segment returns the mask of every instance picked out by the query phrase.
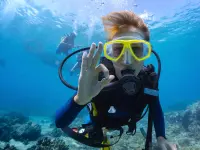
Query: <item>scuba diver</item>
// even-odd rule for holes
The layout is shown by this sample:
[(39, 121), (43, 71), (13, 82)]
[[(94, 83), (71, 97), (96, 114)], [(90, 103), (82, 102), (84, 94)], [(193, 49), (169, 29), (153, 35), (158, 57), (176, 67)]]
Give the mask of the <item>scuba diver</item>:
[(82, 52), (78, 54), (77, 55), (76, 57), (77, 61), (75, 65), (74, 65), (70, 71), (70, 75), (72, 76), (75, 71), (81, 68), (82, 58), (83, 53)]
[[(158, 149), (160, 150), (177, 150), (176, 145), (169, 142), (166, 137), (165, 132), (165, 128), (164, 115), (160, 104), (159, 97), (158, 81), (160, 73), (155, 73), (155, 67), (151, 64), (144, 67), (144, 61), (149, 58), (153, 50), (150, 42), (150, 35), (148, 27), (141, 18), (131, 11), (122, 11), (118, 12), (113, 12), (101, 18), (107, 35), (107, 42), (103, 45), (100, 41), (97, 49), (95, 43), (92, 43), (88, 53), (84, 51), (82, 58), (82, 62), (77, 91), (67, 102), (66, 104), (57, 111), (55, 122), (57, 128), (61, 128), (63, 132), (72, 138), (84, 144), (95, 147), (99, 147), (103, 150), (110, 150), (112, 145), (111, 143), (105, 134), (106, 130), (120, 130), (120, 138), (123, 131), (122, 126), (127, 125), (128, 129), (127, 134), (134, 135), (136, 131), (138, 121), (144, 117), (143, 112), (147, 106), (149, 110), (148, 121), (148, 129), (146, 135), (145, 150), (150, 150), (152, 145), (152, 127), (154, 123)], [(90, 120), (79, 128), (70, 128), (69, 126), (79, 113), (85, 106), (89, 109)], [(104, 52), (104, 57), (100, 57), (103, 50)]]
[[(79, 45), (75, 46), (74, 43), (75, 37), (76, 39), (77, 33), (75, 32), (71, 32), (73, 33), (68, 34), (61, 38), (61, 41), (58, 46), (56, 50), (56, 54), (58, 54), (62, 57), (64, 53), (64, 56), (67, 56), (72, 49), (82, 47)], [(59, 66), (61, 61), (60, 62), (59, 56), (56, 61), (56, 65)], [(73, 69), (71, 73), (70, 71), (70, 74), (73, 74)]]
[(74, 41), (77, 35), (77, 33), (75, 32), (71, 32), (73, 33), (68, 34), (61, 38), (61, 41), (57, 48), (56, 53), (57, 54), (63, 54), (68, 55), (69, 51), (70, 50), (75, 47), (74, 45)]

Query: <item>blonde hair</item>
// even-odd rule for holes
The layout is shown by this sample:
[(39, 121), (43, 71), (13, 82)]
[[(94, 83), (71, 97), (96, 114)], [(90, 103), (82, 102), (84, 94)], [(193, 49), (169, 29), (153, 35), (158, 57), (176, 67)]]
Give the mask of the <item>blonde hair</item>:
[(145, 36), (145, 40), (149, 41), (150, 39), (149, 30), (147, 26), (142, 19), (137, 15), (131, 11), (120, 11), (118, 12), (113, 12), (107, 15), (102, 17), (102, 21), (103, 23), (104, 29), (108, 35), (108, 40), (112, 40), (114, 36), (118, 33), (122, 32), (124, 29), (128, 29), (129, 28), (134, 27), (138, 29), (142, 32), (143, 32)]

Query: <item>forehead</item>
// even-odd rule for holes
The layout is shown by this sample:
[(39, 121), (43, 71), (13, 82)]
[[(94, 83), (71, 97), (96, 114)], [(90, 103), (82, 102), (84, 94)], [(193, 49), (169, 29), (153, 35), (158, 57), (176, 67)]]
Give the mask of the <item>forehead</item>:
[(131, 39), (135, 38), (138, 39), (144, 39), (144, 37), (145, 37), (143, 32), (139, 31), (141, 30), (134, 28), (130, 28), (132, 29), (127, 29), (127, 30), (116, 34), (113, 38), (113, 40), (118, 39)]

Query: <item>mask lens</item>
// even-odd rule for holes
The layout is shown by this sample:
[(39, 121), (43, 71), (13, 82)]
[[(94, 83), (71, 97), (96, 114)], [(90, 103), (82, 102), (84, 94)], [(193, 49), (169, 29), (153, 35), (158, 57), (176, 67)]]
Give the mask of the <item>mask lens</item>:
[(146, 57), (148, 54), (150, 49), (149, 48), (147, 44), (140, 42), (142, 43), (131, 43), (131, 46), (132, 50), (136, 57), (141, 58)]
[(115, 58), (119, 57), (119, 56), (121, 53), (123, 49), (123, 44), (121, 43), (111, 43), (113, 44), (108, 44), (106, 47), (106, 51), (107, 55), (108, 55), (113, 58)]

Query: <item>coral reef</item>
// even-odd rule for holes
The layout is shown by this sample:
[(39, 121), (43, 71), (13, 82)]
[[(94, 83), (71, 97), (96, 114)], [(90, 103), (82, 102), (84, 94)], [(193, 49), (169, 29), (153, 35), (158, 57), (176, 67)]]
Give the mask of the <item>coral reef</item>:
[(25, 124), (19, 124), (13, 125), (13, 130), (12, 135), (11, 135), (13, 139), (20, 141), (28, 140), (30, 141), (37, 140), (37, 137), (38, 139), (41, 135), (41, 126), (32, 122), (29, 122)]
[(4, 147), (5, 148), (1, 150), (16, 150), (18, 149), (14, 146), (11, 146), (8, 144)]
[(45, 136), (43, 137), (42, 137), (38, 140), (36, 145), (32, 146), (33, 147), (26, 149), (29, 150), (69, 150), (69, 148), (62, 139), (54, 138), (49, 136)]
[(41, 136), (41, 126), (30, 121), (29, 121), (28, 117), (25, 116), (21, 114), (12, 112), (12, 113), (5, 114), (1, 116), (0, 117), (0, 141), (4, 141), (7, 142), (12, 139), (13, 139), (26, 142), (26, 141), (35, 140)]
[[(29, 118), (24, 116), (21, 114), (12, 112), (4, 115), (0, 116), (0, 150), (67, 150), (71, 149), (88, 150), (95, 150), (96, 148), (89, 147), (82, 144), (68, 137), (59, 129), (57, 129), (51, 119), (47, 120), (41, 120), (36, 123), (33, 121), (29, 120)], [(166, 132), (168, 140), (178, 145), (179, 149), (184, 150), (195, 150), (200, 149), (200, 143), (199, 145), (200, 135), (200, 101), (188, 106), (186, 110), (176, 111), (170, 112), (165, 114), (166, 126)], [(129, 136), (124, 134), (118, 143), (113, 146), (113, 149), (117, 150), (126, 149), (140, 149), (144, 148), (145, 139), (138, 129), (135, 136)], [(146, 117), (137, 124), (138, 128), (143, 127), (146, 129), (147, 121)], [(76, 118), (74, 125), (82, 124), (83, 118)], [(153, 134), (153, 144), (155, 149), (156, 146), (155, 131)], [(124, 129), (126, 132), (127, 128), (125, 125)]]

